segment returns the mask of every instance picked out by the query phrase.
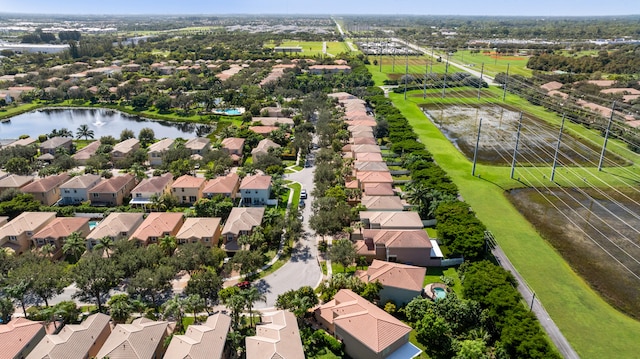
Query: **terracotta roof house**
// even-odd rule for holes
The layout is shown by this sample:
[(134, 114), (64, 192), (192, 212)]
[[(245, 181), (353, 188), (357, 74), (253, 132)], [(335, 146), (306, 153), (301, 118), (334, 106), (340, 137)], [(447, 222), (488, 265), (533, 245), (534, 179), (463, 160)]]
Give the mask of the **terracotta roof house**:
[(42, 322), (29, 320), (25, 318), (20, 317), (10, 321), (10, 322), (0, 326), (0, 351), (2, 358), (13, 359), (21, 359), (26, 357), (40, 341), (45, 335), (45, 328)]
[(98, 243), (99, 239), (104, 237), (108, 237), (115, 241), (126, 239), (128, 239), (144, 220), (144, 213), (111, 213), (96, 226), (86, 237), (87, 243), (87, 248), (90, 249)]
[(256, 335), (245, 338), (246, 348), (246, 359), (270, 359), (274, 358), (301, 359), (305, 358), (296, 317), (289, 311), (280, 310), (272, 313), (262, 314), (262, 321), (256, 325)]
[(182, 204), (194, 204), (198, 200), (202, 198), (203, 194), (204, 185), (206, 180), (201, 177), (196, 177), (188, 175), (183, 175), (175, 180), (171, 186), (171, 191), (174, 196), (178, 198), (179, 202)]
[(315, 317), (321, 325), (343, 342), (345, 346), (345, 351), (352, 359), (383, 359), (389, 357), (409, 343), (409, 334), (412, 328), (402, 322), (348, 289), (342, 289), (335, 295), (334, 299), (318, 307), (315, 311)]
[(71, 324), (65, 325), (59, 333), (54, 335), (46, 335), (26, 358), (29, 359), (57, 359), (80, 358), (87, 358), (96, 356), (100, 348), (106, 341), (111, 331), (109, 316), (101, 313), (97, 313), (89, 316), (80, 324)]
[(138, 240), (144, 245), (158, 243), (159, 239), (165, 236), (175, 236), (184, 222), (184, 217), (182, 213), (158, 212), (154, 212), (149, 214), (147, 218), (142, 223), (131, 236), (130, 240)]
[(0, 193), (6, 190), (11, 189), (19, 189), (32, 182), (33, 182), (34, 178), (33, 176), (21, 176), (12, 174), (0, 179)]
[(199, 242), (208, 247), (217, 246), (221, 233), (221, 218), (213, 217), (215, 218), (187, 218), (177, 234), (176, 237), (178, 244), (195, 243)]
[(218, 313), (208, 317), (205, 323), (200, 325), (190, 325), (187, 329), (184, 335), (174, 335), (170, 343), (164, 356), (164, 359), (199, 359), (222, 358), (225, 346), (227, 336), (231, 323), (231, 318), (227, 315), (222, 313)]
[(206, 181), (203, 190), (203, 196), (207, 198), (212, 198), (218, 195), (220, 195), (234, 199), (239, 191), (240, 181), (238, 174), (234, 173), (230, 173), (225, 176), (220, 176), (213, 179)]
[(391, 185), (393, 184), (393, 179), (389, 171), (357, 171), (356, 177), (359, 182), (361, 190), (364, 190), (366, 184), (377, 183), (385, 183)]
[(388, 183), (365, 183), (361, 188), (365, 195), (374, 196), (394, 196), (395, 194), (392, 184)]
[(381, 153), (381, 148), (377, 145), (369, 145), (363, 144), (365, 145), (352, 145), (350, 150), (354, 155), (355, 156), (359, 153)]
[(210, 139), (202, 137), (198, 137), (189, 140), (183, 145), (191, 151), (192, 155), (197, 155), (195, 154), (202, 155), (207, 153), (210, 148)]
[(37, 141), (35, 138), (27, 137), (28, 138), (20, 139), (19, 139), (6, 146), (6, 147), (25, 146), (31, 146), (35, 145)]
[(371, 260), (375, 259), (422, 266), (440, 266), (442, 257), (442, 254), (436, 241), (430, 239), (427, 233), (423, 229), (409, 230), (382, 230), (366, 229), (358, 233), (356, 230), (352, 235), (352, 239), (356, 239), (356, 248), (358, 255), (362, 255)]
[(140, 141), (135, 138), (131, 138), (124, 141), (118, 143), (114, 145), (111, 154), (111, 159), (115, 164), (115, 162), (123, 159), (127, 156), (135, 151), (140, 148)]
[(243, 155), (243, 151), (245, 142), (244, 138), (229, 137), (222, 140), (221, 144), (223, 149), (231, 156), (235, 163), (239, 163)]
[(23, 186), (20, 190), (24, 193), (33, 195), (35, 200), (39, 201), (43, 206), (50, 206), (56, 203), (61, 198), (60, 187), (63, 183), (69, 180), (70, 176), (64, 172), (63, 174), (48, 176), (46, 177)]
[(265, 175), (253, 175), (244, 177), (240, 185), (241, 203), (245, 206), (262, 206), (266, 205), (269, 199), (271, 190), (271, 176)]
[(99, 140), (92, 142), (86, 146), (76, 152), (72, 157), (78, 164), (82, 165), (86, 165), (87, 160), (93, 156), (94, 156), (101, 144)]
[(98, 358), (123, 359), (151, 359), (160, 358), (163, 356), (165, 349), (163, 344), (166, 337), (170, 335), (174, 328), (173, 324), (166, 321), (155, 321), (145, 318), (140, 318), (135, 320), (130, 324), (117, 324), (96, 356)]
[(274, 148), (280, 148), (281, 146), (273, 141), (265, 138), (266, 139), (262, 139), (254, 149), (252, 149), (251, 153), (255, 162), (257, 156), (264, 155), (268, 154), (269, 149)]
[(250, 130), (256, 133), (264, 136), (268, 136), (270, 133), (279, 129), (279, 127), (275, 126), (249, 126), (249, 130)]
[(555, 81), (550, 81), (552, 82), (548, 82), (542, 85), (540, 85), (540, 88), (546, 91), (558, 90), (563, 87), (563, 84), (559, 82)]
[(401, 198), (397, 196), (372, 196), (364, 195), (361, 199), (361, 204), (369, 211), (402, 211), (406, 209), (406, 207)]
[(350, 141), (352, 144), (357, 145), (377, 145), (377, 140), (373, 137), (358, 137), (354, 138), (352, 137)]
[(317, 75), (325, 73), (338, 73), (342, 72), (347, 73), (351, 71), (351, 67), (347, 65), (314, 65), (309, 67), (308, 69), (311, 74)]
[(389, 169), (386, 163), (381, 161), (362, 161), (356, 160), (353, 164), (354, 170), (358, 172), (389, 172)]
[(261, 225), (265, 209), (264, 207), (234, 207), (231, 211), (222, 231), (222, 235), (224, 240), (223, 249), (227, 251), (236, 251), (241, 249), (237, 242), (238, 237), (242, 235), (250, 235), (255, 228), (256, 227)]
[(88, 191), (91, 205), (96, 206), (118, 206), (123, 204), (125, 198), (129, 197), (131, 190), (136, 186), (136, 178), (130, 174), (124, 174), (126, 175), (116, 176), (102, 181)]
[(7, 248), (18, 254), (28, 251), (31, 248), (33, 235), (56, 217), (56, 212), (24, 212), (0, 228), (0, 246)]
[(9, 217), (7, 216), (0, 216), (0, 226), (6, 225), (4, 224), (8, 223), (8, 221)]
[(380, 297), (380, 303), (385, 303), (392, 300), (395, 305), (403, 306), (410, 302), (413, 298), (421, 296), (424, 278), (426, 274), (426, 268), (378, 260), (374, 260), (366, 271), (361, 270), (357, 270), (354, 275), (366, 283), (379, 281), (383, 287), (379, 293)]
[(339, 100), (356, 99), (357, 99), (357, 97), (353, 95), (346, 92), (337, 92), (335, 93), (331, 93), (326, 96), (330, 97), (335, 98)]
[(173, 183), (173, 177), (171, 173), (166, 173), (162, 175), (144, 179), (131, 191), (131, 198), (130, 205), (140, 205), (145, 206), (153, 203), (152, 199), (154, 195), (158, 197), (171, 192), (171, 186)]
[(417, 212), (409, 211), (360, 211), (360, 218), (366, 229), (396, 229), (400, 230), (411, 229), (423, 229), (422, 221)]
[(66, 150), (70, 153), (72, 152), (72, 138), (64, 137), (54, 137), (46, 141), (41, 143), (39, 149), (41, 154), (49, 153), (55, 155), (58, 148), (62, 148)]
[(64, 205), (75, 205), (89, 200), (89, 195), (88, 190), (92, 188), (103, 180), (100, 176), (92, 174), (87, 174), (73, 177), (61, 185), (60, 184), (61, 204)]
[(162, 158), (166, 152), (174, 146), (175, 140), (170, 138), (166, 138), (161, 140), (150, 145), (147, 150), (149, 164), (152, 166), (158, 166), (162, 165)]
[(357, 153), (355, 157), (356, 161), (367, 162), (382, 162), (384, 161), (382, 157), (381, 153)]
[(252, 119), (252, 123), (254, 123), (258, 122), (260, 125), (265, 126), (274, 126), (285, 125), (289, 127), (293, 127), (294, 123), (293, 119), (285, 117), (253, 117)]
[(52, 253), (54, 259), (59, 259), (62, 255), (62, 248), (67, 237), (74, 232), (79, 232), (84, 239), (90, 232), (89, 223), (90, 218), (76, 217), (58, 217), (49, 222), (31, 237), (35, 246), (39, 248), (49, 243), (55, 247), (55, 252)]

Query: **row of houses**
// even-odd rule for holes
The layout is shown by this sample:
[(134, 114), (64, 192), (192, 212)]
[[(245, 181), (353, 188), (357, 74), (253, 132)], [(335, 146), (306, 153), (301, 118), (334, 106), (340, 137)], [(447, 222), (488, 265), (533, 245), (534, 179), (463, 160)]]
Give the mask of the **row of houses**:
[(370, 262), (375, 259), (421, 266), (440, 266), (442, 254), (436, 241), (429, 238), (422, 221), (417, 212), (409, 210), (411, 206), (398, 196), (400, 190), (395, 188), (392, 174), (382, 156), (382, 151), (375, 138), (373, 132), (376, 122), (367, 109), (364, 101), (348, 93), (334, 93), (329, 96), (337, 99), (345, 114), (345, 121), (351, 136), (350, 143), (342, 148), (344, 160), (351, 162), (352, 172), (345, 180), (345, 187), (362, 193), (362, 197), (349, 199), (352, 204), (360, 204), (367, 209), (360, 212), (361, 227), (353, 231), (352, 236), (358, 255), (366, 257)]
[[(180, 359), (231, 358), (232, 354), (226, 340), (231, 324), (231, 319), (227, 314), (219, 313), (209, 316), (204, 323), (190, 325), (184, 335), (173, 335), (167, 347), (164, 342), (174, 333), (175, 323), (167, 321), (156, 321), (145, 318), (134, 319), (130, 324), (114, 324), (109, 316), (99, 313), (88, 316), (82, 323), (66, 325), (56, 334), (46, 332), (44, 323), (21, 318), (16, 319), (0, 327), (0, 351), (2, 358), (15, 359), (121, 358), (132, 359)], [(262, 316), (262, 322), (257, 325), (255, 336), (246, 337), (246, 355), (247, 359), (270, 358), (286, 358), (303, 359), (304, 355), (296, 318), (292, 313), (285, 311), (276, 311)]]

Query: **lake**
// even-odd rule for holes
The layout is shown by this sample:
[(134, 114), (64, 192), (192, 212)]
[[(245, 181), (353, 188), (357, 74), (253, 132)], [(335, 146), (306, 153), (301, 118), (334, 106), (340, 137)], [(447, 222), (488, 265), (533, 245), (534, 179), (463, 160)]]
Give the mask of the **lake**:
[(52, 130), (66, 128), (75, 134), (77, 129), (80, 125), (85, 124), (93, 131), (96, 139), (102, 136), (110, 135), (119, 138), (122, 129), (130, 129), (137, 135), (141, 129), (147, 127), (153, 130), (156, 138), (168, 137), (173, 138), (182, 137), (186, 138), (194, 136), (196, 125), (191, 123), (185, 123), (151, 120), (109, 109), (42, 109), (12, 117), (9, 121), (0, 123), (0, 139), (14, 139), (26, 134), (35, 138), (42, 134), (49, 134)]

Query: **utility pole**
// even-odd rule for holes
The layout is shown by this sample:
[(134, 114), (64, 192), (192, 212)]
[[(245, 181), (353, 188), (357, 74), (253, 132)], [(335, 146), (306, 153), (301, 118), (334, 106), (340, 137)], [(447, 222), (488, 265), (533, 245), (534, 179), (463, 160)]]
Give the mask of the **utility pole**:
[(483, 79), (484, 63), (482, 63), (480, 78), (480, 79), (478, 87), (478, 91), (477, 98), (480, 99), (481, 93), (481, 91)]
[(444, 98), (446, 94), (446, 82), (448, 73), (449, 61), (449, 56), (447, 53), (447, 58), (445, 66), (445, 72), (443, 80), (443, 88), (442, 97)]
[(380, 44), (379, 49), (380, 53), (379, 54), (379, 72), (382, 72), (382, 57), (383, 51), (382, 44)]
[(404, 100), (408, 99), (407, 98), (407, 93), (408, 75), (408, 52), (407, 50), (406, 57), (405, 68), (404, 91)]
[(510, 64), (507, 64), (506, 78), (505, 81), (503, 95), (503, 102), (505, 101), (509, 77), (509, 68)]
[(395, 47), (393, 48), (392, 59), (392, 73), (396, 72), (395, 71)]
[(556, 170), (558, 155), (561, 144), (562, 136), (565, 120), (565, 114), (563, 114), (560, 131), (558, 137), (558, 139), (555, 153), (554, 158), (551, 177), (551, 180), (553, 183), (554, 179)]
[(424, 86), (424, 92), (423, 99), (426, 99), (427, 81), (428, 72), (429, 68), (429, 64), (427, 61), (425, 64), (425, 69)]
[(610, 118), (609, 119), (605, 134), (605, 137), (601, 154), (598, 166), (598, 171), (601, 171), (604, 159), (606, 152), (606, 148), (611, 127), (614, 115), (616, 103), (615, 100), (612, 105)]
[(517, 131), (516, 138), (515, 146), (514, 150), (512, 163), (510, 177), (512, 179), (514, 178), (514, 174), (517, 157), (517, 153), (518, 149), (519, 141), (521, 130), (523, 114), (522, 115), (522, 111), (520, 114), (520, 118)]
[(530, 311), (532, 311), (533, 306), (535, 299), (536, 295), (535, 292), (532, 292), (533, 294), (530, 307)]
[(475, 176), (475, 172), (477, 160), (477, 156), (479, 144), (481, 129), (482, 122), (482, 118), (480, 118), (477, 135), (476, 145), (474, 151), (473, 163), (472, 170), (472, 176)]

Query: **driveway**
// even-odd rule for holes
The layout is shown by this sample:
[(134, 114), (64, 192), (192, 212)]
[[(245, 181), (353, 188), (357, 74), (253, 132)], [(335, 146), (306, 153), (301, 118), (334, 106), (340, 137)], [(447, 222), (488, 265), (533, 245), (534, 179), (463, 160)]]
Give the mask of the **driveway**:
[[(306, 191), (307, 189), (308, 197), (305, 201), (306, 205), (302, 211), (303, 217), (303, 226), (305, 233), (302, 238), (300, 238), (292, 252), (291, 259), (283, 266), (273, 273), (254, 283), (266, 296), (266, 302), (256, 302), (255, 308), (264, 308), (273, 307), (278, 295), (290, 290), (299, 288), (303, 286), (307, 286), (316, 287), (322, 278), (322, 272), (317, 257), (316, 236), (309, 227), (309, 219), (311, 215), (311, 204), (313, 200), (312, 192), (313, 186), (313, 177), (314, 167), (308, 167), (296, 173), (286, 174), (285, 179), (299, 182)], [(310, 163), (313, 163), (313, 154), (311, 154)]]

